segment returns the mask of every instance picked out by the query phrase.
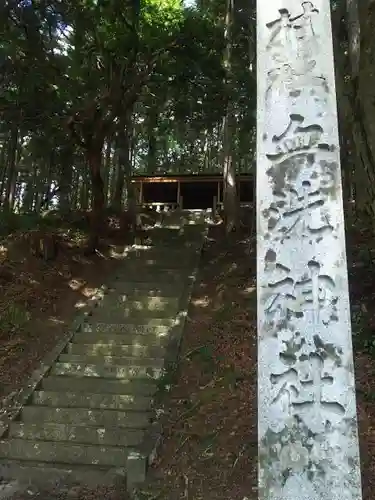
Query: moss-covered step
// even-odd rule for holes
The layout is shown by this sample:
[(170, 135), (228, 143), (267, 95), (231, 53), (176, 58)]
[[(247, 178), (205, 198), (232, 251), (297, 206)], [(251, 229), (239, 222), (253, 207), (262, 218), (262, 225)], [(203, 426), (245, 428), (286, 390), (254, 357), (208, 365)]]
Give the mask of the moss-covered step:
[[(117, 395), (101, 393), (64, 392), (60, 391), (37, 391), (33, 393), (32, 400), (33, 405), (70, 408), (85, 408), (108, 409), (127, 411), (150, 411), (152, 406), (152, 398), (140, 395)], [(74, 391), (74, 385), (71, 390)]]
[(73, 386), (75, 392), (88, 393), (102, 393), (118, 395), (125, 394), (133, 394), (145, 396), (150, 396), (154, 395), (157, 389), (157, 382), (150, 379), (122, 379), (114, 380), (89, 377), (76, 377), (72, 382), (72, 378), (68, 376), (56, 376), (50, 375), (42, 380), (40, 389), (46, 391), (71, 391)]
[(139, 266), (129, 267), (124, 270), (125, 271), (118, 270), (116, 274), (116, 279), (121, 280), (125, 279), (129, 282), (136, 283), (153, 283), (157, 282), (160, 284), (166, 283), (187, 284), (191, 278), (189, 271), (185, 270), (163, 269), (159, 268), (149, 269)]
[(9, 432), (9, 437), (22, 439), (44, 441), (60, 441), (96, 445), (129, 447), (139, 445), (142, 441), (144, 434), (144, 430), (123, 429), (120, 433), (118, 428), (81, 426), (59, 423), (29, 423), (15, 422), (10, 425)]
[(56, 362), (52, 368), (50, 373), (53, 375), (59, 375), (79, 377), (83, 376), (88, 377), (118, 379), (141, 378), (151, 378), (157, 380), (162, 376), (163, 371), (161, 368), (157, 368), (141, 366), (130, 366), (95, 364), (68, 362)]
[(106, 305), (108, 306), (98, 307), (93, 314), (93, 320), (119, 322), (125, 320), (129, 321), (129, 322), (141, 320), (143, 324), (148, 322), (148, 320), (158, 319), (157, 318), (169, 320), (177, 315), (179, 309), (174, 306), (166, 309), (156, 309), (152, 310), (146, 309), (135, 309), (131, 306), (127, 307), (119, 307), (117, 304), (113, 305)]
[(53, 442), (12, 438), (0, 441), (0, 458), (26, 461), (30, 460), (34, 461), (67, 464), (95, 465), (105, 467), (126, 467), (126, 459), (129, 452), (129, 448), (113, 446), (97, 446), (59, 442)]
[(135, 429), (145, 429), (148, 427), (151, 413), (144, 411), (140, 412), (134, 411), (124, 411), (104, 409), (66, 408), (45, 407), (41, 406), (29, 405), (22, 408), (20, 421), (30, 423), (60, 423), (84, 426), (117, 427)]
[(170, 309), (173, 315), (179, 306), (180, 298), (176, 296), (166, 297), (149, 297), (146, 295), (142, 297), (138, 298), (133, 297), (129, 294), (119, 294), (112, 294), (108, 296), (106, 301), (99, 305), (98, 308), (104, 307), (117, 308), (124, 308), (122, 307), (132, 308), (136, 310), (163, 310)]
[(186, 287), (186, 283), (180, 282), (173, 282), (175, 283), (168, 282), (160, 283), (155, 281), (141, 282), (133, 282), (125, 277), (123, 276), (113, 278), (110, 284), (110, 289), (118, 292), (119, 293), (125, 293), (130, 294), (135, 297), (137, 295), (142, 297), (146, 295), (150, 297), (177, 297), (182, 294)]
[(169, 270), (181, 270), (181, 272), (187, 272), (195, 263), (197, 259), (195, 254), (183, 252), (174, 251), (173, 253), (164, 252), (159, 255), (154, 254), (153, 258), (150, 254), (130, 254), (126, 258), (117, 272), (126, 272), (131, 267), (142, 267), (152, 272), (161, 268)]
[(132, 335), (126, 330), (122, 333), (111, 333), (110, 328), (106, 331), (94, 331), (80, 332), (74, 335), (72, 342), (75, 344), (93, 344), (97, 345), (104, 344), (111, 344), (112, 346), (125, 345), (133, 346), (153, 347), (163, 347), (166, 345), (171, 329), (169, 329), (163, 332), (151, 333), (139, 333)]
[(98, 356), (111, 356), (128, 358), (129, 360), (135, 357), (140, 358), (144, 357), (147, 358), (163, 358), (165, 353), (165, 348), (158, 346), (132, 345), (127, 344), (99, 343), (94, 344), (90, 343), (86, 344), (78, 343), (71, 343), (66, 346), (66, 352), (75, 355)]
[(104, 321), (97, 317), (97, 311), (95, 311), (94, 315), (88, 319), (88, 321), (82, 325), (82, 332), (99, 332), (112, 333), (112, 335), (130, 333), (136, 335), (145, 335), (152, 334), (156, 336), (161, 336), (166, 335), (175, 324), (177, 319), (173, 318), (137, 318), (137, 321), (133, 323), (130, 321), (118, 322)]
[(134, 357), (125, 357), (109, 355), (107, 356), (94, 355), (90, 356), (77, 354), (66, 353), (59, 356), (58, 362), (65, 363), (74, 363), (95, 365), (114, 366), (134, 366), (132, 365), (148, 367), (158, 369), (163, 368), (164, 362), (163, 358)]

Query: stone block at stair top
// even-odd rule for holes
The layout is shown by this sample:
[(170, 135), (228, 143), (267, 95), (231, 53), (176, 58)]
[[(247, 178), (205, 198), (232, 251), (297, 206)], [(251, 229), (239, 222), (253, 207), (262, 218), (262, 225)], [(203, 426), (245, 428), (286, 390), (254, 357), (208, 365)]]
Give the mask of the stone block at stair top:
[[(149, 378), (157, 380), (162, 376), (163, 371), (164, 370), (141, 366), (133, 366), (129, 367), (112, 365), (112, 366), (105, 365), (78, 363), (64, 363), (56, 362), (51, 369), (51, 375), (60, 375), (74, 377), (88, 377), (116, 379), (120, 379)], [(72, 380), (72, 386), (75, 384), (74, 380)]]
[(21, 411), (21, 421), (25, 423), (59, 423), (83, 426), (112, 427), (117, 427), (135, 429), (147, 429), (149, 425), (151, 414), (150, 412), (123, 411), (113, 410), (74, 408), (56, 408), (30, 405), (24, 407)]
[(71, 377), (59, 376), (51, 376), (43, 378), (40, 389), (47, 391), (71, 391), (74, 386), (74, 392), (89, 393), (101, 393), (119, 395), (132, 394), (142, 396), (153, 396), (157, 390), (157, 383), (153, 380), (138, 379), (132, 380), (123, 379), (117, 380), (103, 379), (99, 379), (91, 377), (82, 377), (76, 378), (72, 381)]
[(132, 345), (126, 344), (118, 344), (114, 345), (111, 343), (104, 344), (100, 342), (95, 344), (90, 343), (86, 344), (69, 343), (66, 350), (69, 353), (75, 355), (98, 356), (98, 355), (105, 356), (111, 356), (131, 358), (136, 357), (163, 358), (165, 354), (165, 348), (158, 346)]
[(114, 334), (109, 332), (103, 332), (91, 331), (76, 333), (73, 339), (73, 344), (110, 344), (114, 346), (122, 345), (152, 347), (164, 347), (167, 345), (169, 337), (167, 332), (164, 334), (149, 334), (145, 333), (131, 334), (125, 332), (121, 334), (121, 333)]
[(58, 442), (49, 442), (43, 441), (18, 439), (17, 438), (0, 441), (0, 458), (27, 461), (27, 460), (63, 464), (72, 464), (93, 465), (105, 467), (126, 467), (126, 459), (129, 449), (115, 446), (96, 446)]
[(159, 369), (163, 368), (164, 362), (163, 358), (132, 357), (122, 357), (110, 355), (106, 356), (94, 355), (90, 356), (79, 354), (64, 353), (59, 356), (58, 361), (64, 363), (75, 363), (95, 365), (114, 366), (126, 366), (130, 367), (134, 365)]
[(122, 429), (120, 433), (118, 428), (108, 427), (101, 427), (83, 426), (59, 423), (30, 423), (14, 422), (10, 424), (9, 437), (22, 439), (44, 441), (62, 441), (81, 444), (118, 446), (127, 447), (139, 445), (142, 441), (144, 434), (144, 430)]
[(151, 396), (134, 395), (117, 395), (102, 393), (90, 393), (74, 392), (74, 386), (71, 387), (72, 392), (50, 391), (34, 391), (32, 398), (32, 404), (35, 405), (55, 407), (74, 408), (89, 408), (139, 411), (147, 411), (151, 410), (152, 400)]

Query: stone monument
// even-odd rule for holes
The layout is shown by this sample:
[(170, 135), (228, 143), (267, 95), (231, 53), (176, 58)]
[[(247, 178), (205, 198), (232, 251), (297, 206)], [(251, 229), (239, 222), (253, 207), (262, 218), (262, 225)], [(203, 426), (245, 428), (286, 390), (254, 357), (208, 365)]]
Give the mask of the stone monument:
[(257, 0), (258, 109), (257, 122), (258, 350), (258, 388), (259, 500), (358, 500), (362, 498), (359, 456), (353, 359), (345, 241), (331, 21), (329, 0), (317, 0), (313, 3), (294, 0)]

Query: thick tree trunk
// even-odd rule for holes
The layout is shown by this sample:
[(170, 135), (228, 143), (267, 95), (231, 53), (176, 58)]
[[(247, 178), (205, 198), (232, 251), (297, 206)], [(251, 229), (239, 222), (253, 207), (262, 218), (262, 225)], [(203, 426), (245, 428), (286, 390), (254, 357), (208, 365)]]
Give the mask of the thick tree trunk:
[[(238, 206), (235, 164), (232, 153), (232, 143), (231, 139), (232, 135), (232, 114), (229, 108), (223, 122), (224, 133), (223, 148), (223, 191), (224, 213), (224, 220), (226, 232), (229, 233), (235, 230), (238, 224)], [(228, 108), (232, 105), (231, 104), (228, 105)]]
[(233, 135), (234, 121), (233, 104), (231, 101), (232, 71), (231, 64), (232, 40), (232, 32), (233, 0), (227, 0), (227, 8), (225, 22), (225, 33), (226, 47), (224, 57), (224, 63), (227, 73), (227, 84), (228, 102), (226, 112), (223, 123), (223, 179), (224, 211), (224, 220), (226, 232), (229, 233), (235, 230), (238, 224), (238, 202), (237, 197), (235, 163), (233, 159)]
[[(360, 83), (362, 79), (361, 70), (364, 64), (362, 55), (363, 35), (361, 35), (357, 1), (347, 0), (347, 5), (339, 2), (333, 11), (332, 22), (335, 43), (339, 43), (343, 36), (342, 30), (346, 28), (349, 45), (349, 58), (347, 58), (341, 46), (336, 46), (336, 84), (338, 97), (338, 109), (340, 117), (340, 129), (342, 137), (350, 137), (349, 143), (353, 146), (352, 162), (343, 166), (347, 169), (354, 169), (354, 175), (351, 176), (358, 194), (355, 204), (356, 211), (373, 215), (374, 209), (373, 203), (375, 198), (375, 162), (370, 138), (371, 134), (366, 118), (366, 109), (364, 108), (363, 87)], [(350, 81), (344, 78), (346, 71), (351, 75)], [(341, 22), (345, 17), (346, 23)]]
[(15, 127), (11, 133), (9, 150), (8, 159), (8, 164), (7, 179), (5, 195), (4, 200), (4, 210), (10, 212), (13, 210), (14, 200), (14, 196), (16, 185), (17, 180), (16, 161), (18, 144), (18, 140), (19, 134), (18, 127)]
[(105, 200), (104, 191), (104, 183), (101, 174), (102, 148), (103, 144), (97, 145), (95, 144), (92, 148), (87, 151), (87, 158), (89, 166), (92, 186), (92, 202), (91, 223), (90, 234), (87, 246), (87, 253), (94, 253), (98, 248), (101, 235), (105, 228), (104, 219)]

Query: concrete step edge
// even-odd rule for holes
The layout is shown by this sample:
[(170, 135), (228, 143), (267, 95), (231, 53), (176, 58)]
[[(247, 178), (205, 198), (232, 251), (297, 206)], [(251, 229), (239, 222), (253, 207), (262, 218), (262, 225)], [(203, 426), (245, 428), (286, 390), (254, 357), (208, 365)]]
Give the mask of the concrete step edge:
[(107, 409), (121, 411), (151, 411), (152, 405), (152, 398), (135, 394), (117, 395), (95, 392), (75, 392), (73, 387), (70, 392), (66, 392), (47, 390), (40, 390), (33, 393), (31, 405), (38, 406), (73, 408), (94, 409), (103, 410)]
[(141, 442), (144, 434), (144, 430), (124, 429), (120, 434), (117, 428), (77, 426), (78, 425), (51, 423), (34, 423), (12, 422), (9, 428), (9, 438), (26, 439), (34, 439), (40, 441), (58, 441), (78, 443), (92, 445), (127, 446), (135, 446)]
[(114, 365), (110, 366), (82, 363), (78, 363), (56, 362), (53, 366), (50, 373), (54, 375), (61, 375), (70, 376), (74, 378), (78, 376), (83, 376), (96, 378), (123, 379), (128, 379), (129, 377), (142, 378), (151, 378), (156, 380), (162, 376), (163, 369), (159, 368), (156, 368), (140, 366), (128, 366)]
[(106, 409), (70, 408), (27, 405), (21, 410), (20, 421), (27, 423), (44, 422), (62, 423), (80, 426), (102, 427), (114, 427), (136, 429), (147, 429), (152, 415), (151, 411), (112, 410)]
[(168, 339), (168, 334), (156, 336), (151, 334), (144, 334), (140, 333), (136, 334), (128, 333), (115, 333), (105, 332), (90, 331), (86, 332), (80, 332), (74, 335), (72, 339), (72, 344), (80, 344), (80, 345), (89, 343), (92, 344), (104, 343), (112, 342), (112, 346), (121, 345), (131, 345), (147, 347), (164, 347)]
[(164, 361), (165, 349), (161, 346), (147, 346), (127, 344), (118, 344), (114, 345), (110, 343), (106, 344), (100, 343), (96, 344), (92, 343), (83, 344), (70, 342), (66, 348), (66, 353), (77, 355), (90, 355), (93, 353), (104, 356), (111, 355), (126, 357), (148, 357), (154, 359), (163, 359)]
[(2, 461), (0, 458), (0, 475), (2, 479), (10, 481), (14, 480), (21, 481), (27, 484), (31, 484), (36, 487), (45, 488), (46, 474), (48, 475), (49, 480), (61, 484), (89, 484), (93, 487), (96, 485), (111, 485), (119, 478), (125, 481), (126, 471), (125, 467), (105, 467), (92, 464), (89, 466), (85, 466), (77, 464), (45, 463), (29, 460), (28, 461), (7, 459)]
[(128, 356), (124, 357), (107, 355), (108, 356), (96, 355), (89, 356), (87, 355), (66, 353), (59, 356), (58, 362), (67, 363), (84, 363), (92, 365), (101, 364), (99, 365), (109, 366), (113, 365), (117, 366), (140, 367), (163, 368), (164, 362), (164, 358), (151, 358), (143, 356)]
[(0, 440), (0, 458), (30, 460), (51, 463), (57, 462), (68, 464), (80, 464), (88, 466), (92, 464), (103, 465), (109, 467), (121, 466), (126, 467), (126, 458), (129, 453), (130, 448), (112, 446), (100, 446), (81, 444), (75, 444), (55, 441), (51, 442), (12, 438), (7, 440)]
[[(82, 393), (99, 391), (109, 395), (121, 395), (134, 394), (138, 395), (151, 396), (155, 393), (157, 386), (155, 381), (140, 379), (136, 381), (103, 379), (88, 377), (78, 377), (74, 379), (74, 391)], [(66, 391), (68, 392), (72, 386), (72, 381), (71, 377), (59, 376), (50, 375), (43, 380), (40, 386), (41, 390)]]

